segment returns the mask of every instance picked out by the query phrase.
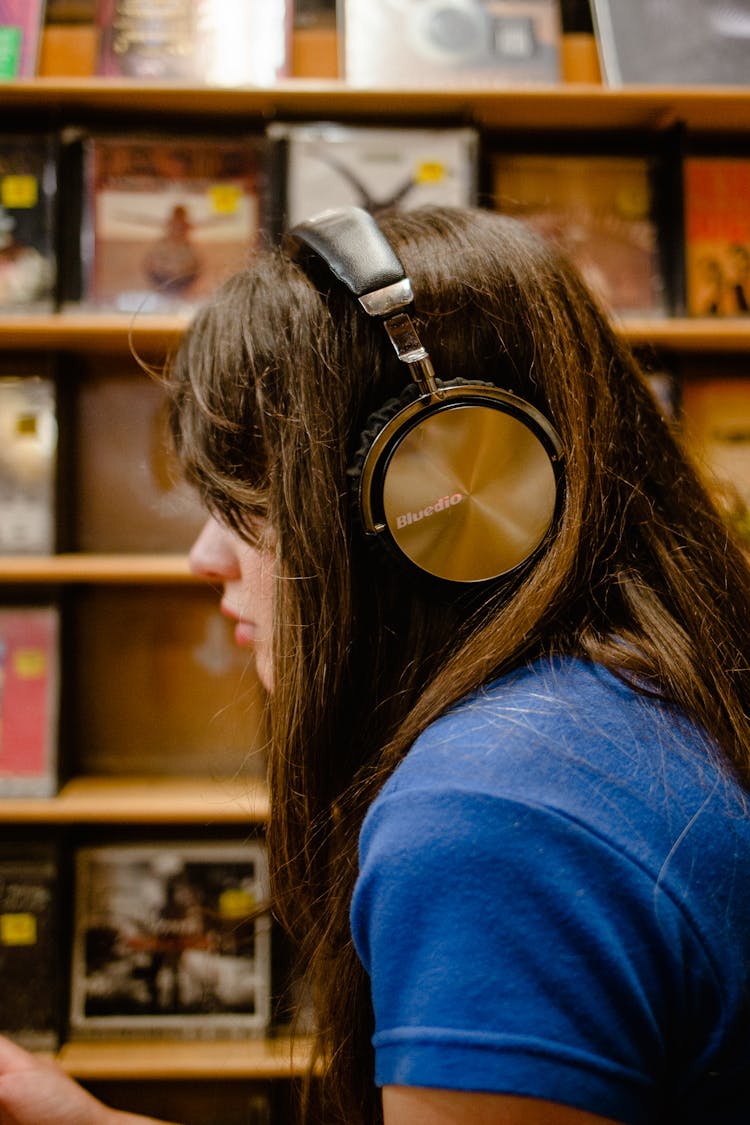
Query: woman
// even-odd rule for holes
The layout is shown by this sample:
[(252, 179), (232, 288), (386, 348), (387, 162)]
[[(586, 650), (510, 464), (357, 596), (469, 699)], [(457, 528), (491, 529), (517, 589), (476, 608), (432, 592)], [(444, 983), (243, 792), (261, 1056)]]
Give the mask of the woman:
[[(325, 1074), (326, 1121), (480, 1125), (737, 1124), (750, 1112), (749, 966), (750, 962), (750, 828), (743, 798), (749, 775), (750, 589), (745, 562), (661, 416), (633, 358), (569, 265), (523, 226), (489, 212), (427, 211), (384, 216), (379, 223), (414, 284), (413, 342), (404, 345), (406, 326), (369, 317), (352, 297), (347, 256), (317, 244), (320, 228), (302, 230), (290, 250), (268, 254), (228, 284), (196, 319), (180, 349), (171, 376), (176, 442), (185, 468), (213, 513), (192, 553), (193, 568), (223, 589), (223, 607), (255, 654), (259, 675), (269, 691), (272, 815), (269, 838), (277, 912), (299, 943), (315, 996)], [(495, 411), (498, 386), (544, 452), (542, 518), (518, 558), (490, 562), (488, 574), (447, 575), (398, 541), (397, 519), (434, 529), (445, 508), (419, 503), (393, 519), (378, 508), (368, 537), (367, 488), (385, 486), (367, 460), (396, 413), (446, 404), (426, 352), (443, 383), (454, 384), (453, 423), (476, 393)], [(11, 1047), (11, 1063), (0, 1063), (0, 1124), (36, 1122), (19, 1096), (35, 1066)], [(471, 512), (461, 490), (442, 495), (460, 512)], [(88, 1101), (80, 1125), (108, 1122)]]

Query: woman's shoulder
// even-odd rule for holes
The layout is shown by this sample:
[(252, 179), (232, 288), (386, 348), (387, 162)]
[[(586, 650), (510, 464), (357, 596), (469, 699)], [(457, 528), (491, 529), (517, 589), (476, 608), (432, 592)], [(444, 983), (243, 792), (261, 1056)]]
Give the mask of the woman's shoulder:
[(740, 790), (707, 734), (678, 710), (640, 692), (604, 668), (581, 658), (558, 657), (539, 660), (487, 685), (443, 715), (422, 733), (382, 790), (377, 803), (420, 801), (421, 805), (451, 801), (491, 809), (494, 802), (535, 810), (547, 817), (564, 818), (580, 831), (591, 833), (657, 874), (679, 839), (681, 856), (698, 848), (705, 860), (726, 858), (728, 849), (746, 858), (750, 875), (750, 825), (745, 794)]

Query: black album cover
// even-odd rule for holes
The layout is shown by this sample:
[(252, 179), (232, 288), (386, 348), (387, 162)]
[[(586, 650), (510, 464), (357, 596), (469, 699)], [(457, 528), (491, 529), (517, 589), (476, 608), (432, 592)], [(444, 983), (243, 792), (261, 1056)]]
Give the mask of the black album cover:
[(56, 278), (56, 194), (57, 186), (56, 143), (53, 137), (45, 134), (7, 134), (0, 134), (0, 310), (3, 314), (46, 311), (54, 306)]
[(61, 937), (58, 914), (58, 858), (54, 846), (7, 844), (0, 844), (0, 1019), (0, 1032), (30, 1050), (54, 1050), (58, 1046), (60, 1031), (60, 951)]

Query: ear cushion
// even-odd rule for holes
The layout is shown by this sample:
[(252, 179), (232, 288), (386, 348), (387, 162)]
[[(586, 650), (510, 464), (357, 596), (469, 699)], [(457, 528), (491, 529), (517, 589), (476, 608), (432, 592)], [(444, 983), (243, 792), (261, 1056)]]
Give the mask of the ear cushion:
[(443, 385), (445, 397), (425, 403), (415, 385), (371, 415), (349, 473), (362, 525), (406, 563), (439, 580), (460, 583), (484, 582), (512, 573), (537, 551), (552, 527), (559, 505), (561, 489), (561, 445), (555, 430), (536, 408), (493, 384), (465, 380)]

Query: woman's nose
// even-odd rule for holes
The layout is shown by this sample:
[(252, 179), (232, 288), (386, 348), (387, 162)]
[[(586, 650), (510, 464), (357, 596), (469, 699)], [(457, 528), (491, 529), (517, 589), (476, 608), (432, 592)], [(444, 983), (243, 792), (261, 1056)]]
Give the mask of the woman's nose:
[(211, 516), (203, 526), (189, 553), (189, 563), (191, 571), (199, 577), (215, 580), (228, 581), (240, 577), (239, 564), (231, 534)]

